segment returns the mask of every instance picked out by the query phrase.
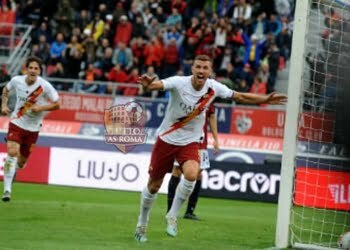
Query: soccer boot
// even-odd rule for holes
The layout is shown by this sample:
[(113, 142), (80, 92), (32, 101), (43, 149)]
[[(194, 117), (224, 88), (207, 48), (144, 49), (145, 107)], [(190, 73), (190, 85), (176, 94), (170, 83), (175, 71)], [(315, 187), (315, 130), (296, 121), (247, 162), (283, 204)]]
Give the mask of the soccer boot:
[(135, 236), (134, 236), (136, 241), (143, 243), (147, 241), (146, 232), (146, 225), (142, 225), (144, 226), (138, 226), (136, 227)]
[(168, 216), (170, 217), (166, 217), (166, 224), (167, 222), (166, 232), (169, 236), (174, 237), (178, 236), (177, 235), (177, 221), (176, 217), (172, 217)]

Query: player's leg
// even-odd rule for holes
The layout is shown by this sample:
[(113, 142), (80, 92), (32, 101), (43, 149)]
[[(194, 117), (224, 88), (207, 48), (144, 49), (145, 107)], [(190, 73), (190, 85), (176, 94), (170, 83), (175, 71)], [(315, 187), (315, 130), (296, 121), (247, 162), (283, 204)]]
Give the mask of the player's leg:
[(184, 178), (181, 179), (175, 193), (175, 195), (172, 206), (167, 215), (166, 214), (167, 224), (167, 231), (168, 235), (175, 237), (177, 234), (177, 217), (180, 209), (182, 205), (188, 198), (192, 192), (195, 184), (199, 169), (199, 164), (200, 160), (198, 147), (198, 143), (192, 143), (188, 145), (183, 146), (176, 156), (178, 161), (182, 166), (183, 174)]
[(199, 219), (194, 213), (194, 211), (196, 207), (198, 201), (199, 195), (201, 188), (202, 170), (210, 168), (210, 164), (208, 151), (204, 149), (201, 149), (200, 152), (201, 159), (200, 166), (200, 171), (198, 174), (196, 183), (193, 191), (189, 198), (188, 204), (184, 218), (188, 219), (199, 220)]
[(7, 143), (7, 155), (4, 166), (4, 192), (2, 198), (4, 202), (10, 201), (11, 197), (12, 187), (12, 182), (13, 182), (16, 171), (17, 165), (17, 158), (19, 154), (20, 149), (20, 145), (19, 143), (14, 141), (8, 140)]
[(163, 181), (163, 178), (159, 179), (153, 179), (150, 177), (148, 181), (148, 185), (142, 190), (141, 194), (141, 198), (140, 213), (138, 219), (135, 235), (135, 239), (140, 242), (146, 242), (147, 240), (146, 235), (146, 231), (150, 212), (155, 200), (156, 200), (158, 191)]
[(173, 166), (174, 160), (174, 146), (164, 142), (158, 138), (153, 148), (151, 159), (151, 162), (149, 170), (149, 179), (148, 184), (141, 193), (141, 197), (140, 212), (138, 219), (135, 235), (135, 239), (140, 242), (144, 242), (147, 241), (146, 234), (146, 230), (149, 218), (150, 211), (157, 196), (157, 193), (162, 183), (164, 177), (166, 173), (171, 171)]
[(181, 167), (178, 165), (174, 165), (171, 178), (170, 179), (168, 185), (167, 204), (168, 204), (167, 211), (167, 212), (170, 210), (175, 194), (176, 189), (180, 181), (181, 175), (182, 174)]
[(187, 208), (184, 217), (186, 219), (199, 220), (199, 219), (194, 213), (198, 200), (201, 187), (202, 172), (200, 171), (197, 178), (196, 183), (192, 192), (189, 198)]

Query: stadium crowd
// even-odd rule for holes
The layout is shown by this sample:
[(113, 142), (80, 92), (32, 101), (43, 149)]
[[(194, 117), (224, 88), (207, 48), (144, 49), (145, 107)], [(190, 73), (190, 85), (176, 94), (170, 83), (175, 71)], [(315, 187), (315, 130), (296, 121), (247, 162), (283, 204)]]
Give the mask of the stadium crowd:
[[(174, 75), (191, 75), (191, 65), (196, 54), (205, 54), (213, 58), (215, 78), (229, 87), (241, 92), (266, 93), (273, 91), (278, 70), (282, 68), (290, 56), (294, 0), (130, 0), (88, 0), (84, 1), (72, 0), (46, 1), (32, 0), (1, 0), (0, 23), (18, 23), (32, 25), (32, 54), (41, 58), (46, 66), (44, 74), (49, 77), (83, 79), (88, 81), (73, 88), (71, 84), (60, 81), (52, 83), (59, 90), (63, 90), (107, 94), (112, 92), (112, 84), (116, 82), (123, 83), (135, 83), (139, 75), (145, 73), (162, 78)], [(147, 96), (151, 93), (143, 93), (141, 89), (118, 86), (116, 94), (133, 96), (138, 95)], [(95, 80), (111, 82), (107, 85), (94, 84)], [(152, 96), (162, 97), (166, 94), (160, 91)], [(0, 33), (9, 31), (0, 30)]]

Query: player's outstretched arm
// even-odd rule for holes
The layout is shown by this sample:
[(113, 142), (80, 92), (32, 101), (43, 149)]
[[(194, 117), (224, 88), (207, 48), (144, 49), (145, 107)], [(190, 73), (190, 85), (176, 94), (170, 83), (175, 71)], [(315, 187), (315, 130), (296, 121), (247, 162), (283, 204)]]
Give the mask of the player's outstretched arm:
[(9, 108), (8, 107), (8, 101), (9, 91), (6, 86), (3, 89), (2, 95), (1, 110), (2, 114), (8, 115), (10, 112)]
[(152, 77), (148, 76), (147, 74), (144, 74), (138, 78), (138, 83), (140, 83), (143, 87), (145, 91), (162, 90), (164, 89), (164, 85), (163, 85), (162, 81), (159, 80), (155, 81), (156, 76)]
[(287, 95), (279, 93), (274, 92), (267, 95), (265, 95), (250, 93), (234, 92), (234, 94), (232, 98), (235, 102), (245, 104), (265, 104), (278, 105), (282, 105), (286, 104), (287, 100)]

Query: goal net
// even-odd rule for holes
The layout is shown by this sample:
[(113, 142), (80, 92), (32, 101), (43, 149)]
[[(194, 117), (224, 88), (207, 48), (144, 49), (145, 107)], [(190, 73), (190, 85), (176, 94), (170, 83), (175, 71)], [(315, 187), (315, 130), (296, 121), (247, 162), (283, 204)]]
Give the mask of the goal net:
[(350, 106), (346, 106), (350, 99), (350, 0), (305, 0), (297, 2), (295, 15), (293, 43), (289, 81), (287, 113), (284, 144), (276, 235), (276, 246), (281, 247), (293, 246), (298, 248), (313, 249), (337, 249), (339, 236), (350, 229), (350, 162), (347, 152), (348, 135), (350, 128), (348, 121), (350, 114)]

